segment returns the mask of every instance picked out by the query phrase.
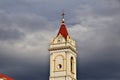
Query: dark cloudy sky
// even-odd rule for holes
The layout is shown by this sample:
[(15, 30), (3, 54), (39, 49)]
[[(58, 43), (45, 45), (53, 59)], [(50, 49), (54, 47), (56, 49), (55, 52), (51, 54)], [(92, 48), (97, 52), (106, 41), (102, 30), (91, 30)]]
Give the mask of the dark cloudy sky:
[(12, 77), (16, 80), (48, 80), (49, 78), (49, 54), (48, 50), (49, 46), (49, 39), (55, 37), (58, 31), (60, 25), (61, 19), (61, 13), (64, 9), (66, 15), (65, 16), (65, 20), (68, 30), (69, 34), (76, 40), (78, 53), (77, 60), (78, 64), (77, 65), (78, 80), (120, 80), (120, 0), (0, 0), (0, 73), (3, 73), (8, 75)]

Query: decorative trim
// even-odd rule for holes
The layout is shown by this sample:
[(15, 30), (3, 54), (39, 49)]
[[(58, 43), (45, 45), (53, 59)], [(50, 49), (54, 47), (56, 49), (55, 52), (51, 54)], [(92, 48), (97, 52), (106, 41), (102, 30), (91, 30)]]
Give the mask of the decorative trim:
[(58, 71), (52, 71), (55, 72), (62, 72), (67, 70), (60, 70)]
[(77, 51), (75, 50), (70, 46), (63, 46), (59, 47), (56, 47), (47, 49), (50, 51), (59, 50), (67, 49), (70, 49), (77, 54)]
[(54, 77), (51, 76), (50, 78), (58, 78), (65, 77), (69, 77), (75, 80), (78, 80), (76, 79), (70, 75), (65, 75), (67, 76), (52, 76)]

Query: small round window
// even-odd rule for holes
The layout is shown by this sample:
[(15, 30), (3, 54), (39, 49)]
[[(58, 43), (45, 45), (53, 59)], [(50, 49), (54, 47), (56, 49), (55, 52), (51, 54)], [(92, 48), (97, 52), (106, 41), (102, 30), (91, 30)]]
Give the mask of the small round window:
[(59, 37), (57, 42), (62, 42), (62, 38), (60, 37)]
[(60, 64), (59, 63), (57, 68), (60, 69), (62, 68), (62, 65)]

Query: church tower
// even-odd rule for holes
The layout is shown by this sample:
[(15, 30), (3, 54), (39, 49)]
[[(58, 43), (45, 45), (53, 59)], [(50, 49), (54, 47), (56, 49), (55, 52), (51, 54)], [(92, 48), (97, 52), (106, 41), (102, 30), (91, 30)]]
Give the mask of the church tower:
[(58, 33), (56, 37), (50, 40), (50, 45), (49, 49), (50, 53), (50, 73), (49, 80), (77, 80), (76, 73), (76, 56), (77, 58), (76, 44), (75, 40), (74, 40), (70, 37), (66, 28), (65, 22), (64, 19), (64, 13), (61, 15), (63, 16), (60, 28)]

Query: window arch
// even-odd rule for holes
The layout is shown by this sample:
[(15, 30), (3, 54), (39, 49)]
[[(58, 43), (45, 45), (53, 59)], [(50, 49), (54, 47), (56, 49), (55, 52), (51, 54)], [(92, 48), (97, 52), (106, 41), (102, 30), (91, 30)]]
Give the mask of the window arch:
[(56, 71), (60, 71), (64, 69), (64, 56), (62, 55), (57, 55), (54, 60), (55, 61), (54, 64), (54, 68), (55, 66), (54, 70)]
[(72, 56), (70, 59), (70, 64), (71, 66), (70, 71), (73, 72), (74, 72), (74, 60)]

